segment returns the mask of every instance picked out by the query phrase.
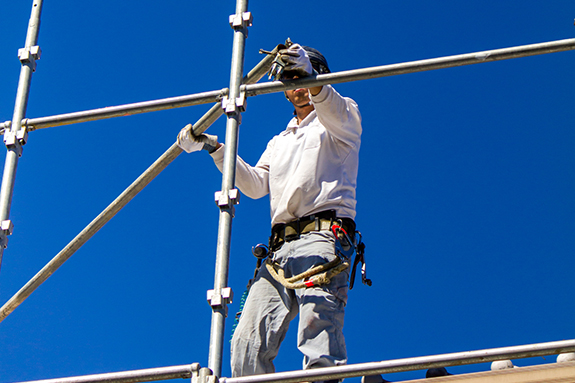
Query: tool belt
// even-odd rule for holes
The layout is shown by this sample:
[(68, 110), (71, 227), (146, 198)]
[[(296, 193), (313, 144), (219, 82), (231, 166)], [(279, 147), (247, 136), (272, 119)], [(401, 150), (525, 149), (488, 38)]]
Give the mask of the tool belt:
[(277, 224), (273, 226), (271, 235), (269, 241), (269, 246), (272, 251), (276, 251), (286, 242), (298, 239), (303, 234), (315, 231), (329, 231), (334, 223), (339, 223), (347, 233), (352, 237), (355, 232), (355, 222), (349, 218), (337, 218), (334, 210), (327, 210), (321, 212), (315, 213), (284, 224)]

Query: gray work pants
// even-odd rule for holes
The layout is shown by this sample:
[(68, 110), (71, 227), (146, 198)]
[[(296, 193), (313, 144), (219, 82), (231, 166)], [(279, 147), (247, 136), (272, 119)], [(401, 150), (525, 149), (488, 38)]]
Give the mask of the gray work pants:
[[(286, 289), (272, 277), (264, 264), (260, 269), (251, 288), (231, 343), (231, 364), (233, 377), (275, 372), (273, 361), (286, 334), (290, 322), (299, 313), (298, 336), (298, 349), (304, 354), (303, 369), (347, 364), (347, 355), (343, 333), (344, 313), (347, 297), (349, 274), (347, 270), (334, 277), (328, 285), (317, 287), (293, 290)], [(285, 243), (273, 256), (285, 271), (286, 278), (299, 274), (317, 265), (329, 262), (335, 258), (334, 249), (334, 235), (328, 231), (305, 233), (300, 239)]]

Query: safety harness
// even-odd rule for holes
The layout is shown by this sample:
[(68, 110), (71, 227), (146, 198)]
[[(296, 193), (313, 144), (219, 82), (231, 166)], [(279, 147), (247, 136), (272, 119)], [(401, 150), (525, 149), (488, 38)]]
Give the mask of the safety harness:
[[(336, 218), (335, 211), (329, 210), (304, 217), (286, 224), (274, 225), (269, 243), (272, 252), (277, 251), (284, 243), (298, 238), (303, 234), (313, 231), (331, 230), (335, 238), (335, 253), (337, 257), (332, 261), (312, 268), (298, 275), (286, 279), (284, 271), (279, 264), (266, 254), (265, 266), (273, 278), (285, 287), (289, 289), (309, 288), (329, 284), (332, 278), (350, 267), (352, 255), (356, 251), (356, 255), (350, 275), (350, 289), (354, 288), (355, 270), (358, 264), (362, 262), (362, 282), (371, 286), (371, 280), (367, 279), (365, 272), (365, 261), (364, 252), (365, 246), (362, 241), (361, 232), (356, 232), (354, 220), (346, 218)], [(262, 264), (258, 256), (258, 268)], [(262, 245), (258, 245), (260, 249)]]
[[(355, 230), (355, 223), (350, 219), (341, 219), (335, 218), (335, 212), (331, 210), (298, 219), (289, 223), (274, 226), (269, 242), (269, 247), (260, 243), (252, 248), (252, 253), (257, 259), (254, 277), (250, 279), (241, 298), (240, 306), (235, 318), (235, 322), (232, 329), (232, 336), (235, 331), (250, 289), (263, 262), (273, 278), (288, 289), (312, 288), (330, 283), (332, 278), (350, 267), (352, 255), (355, 251), (356, 255), (350, 273), (349, 290), (353, 289), (357, 266), (361, 262), (362, 283), (371, 287), (372, 281), (367, 278), (364, 252), (366, 247), (362, 240), (361, 232)], [(279, 264), (270, 257), (270, 248), (272, 254), (280, 248), (284, 243), (298, 238), (303, 234), (314, 231), (321, 231), (323, 230), (331, 230), (335, 238), (335, 250), (336, 258), (332, 261), (314, 267), (298, 275), (286, 279), (284, 271)]]

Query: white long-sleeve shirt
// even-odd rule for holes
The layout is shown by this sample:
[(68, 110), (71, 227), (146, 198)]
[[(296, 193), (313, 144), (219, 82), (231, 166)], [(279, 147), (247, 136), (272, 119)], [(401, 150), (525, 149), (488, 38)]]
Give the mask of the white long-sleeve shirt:
[[(257, 164), (252, 167), (238, 156), (236, 170), (236, 184), (245, 195), (254, 199), (270, 194), (271, 224), (284, 223), (321, 211), (333, 209), (340, 218), (355, 218), (357, 172), (358, 174), (358, 157), (361, 139), (361, 116), (356, 103), (351, 99), (342, 96), (330, 85), (323, 87), (319, 94), (310, 98), (315, 108), (298, 126), (297, 118), (293, 118), (283, 132), (272, 138)], [(211, 155), (217, 167), (222, 172), (224, 151), (223, 145)]]

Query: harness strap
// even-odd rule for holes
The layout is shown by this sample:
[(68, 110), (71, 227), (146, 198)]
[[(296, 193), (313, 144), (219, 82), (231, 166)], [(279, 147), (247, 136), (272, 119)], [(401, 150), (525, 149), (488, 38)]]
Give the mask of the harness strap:
[(300, 238), (301, 235), (314, 231), (327, 231), (332, 230), (332, 227), (335, 222), (348, 233), (355, 233), (355, 222), (349, 218), (337, 218), (335, 210), (326, 210), (302, 217), (290, 222), (286, 223), (277, 224), (272, 227), (272, 231), (269, 240), (269, 247), (272, 251), (276, 251), (285, 243)]
[[(275, 262), (268, 257), (265, 264), (267, 269), (274, 279), (288, 289), (295, 289), (306, 288), (329, 284), (332, 278), (348, 268), (350, 265), (348, 261), (341, 261), (341, 259), (337, 258), (325, 264), (316, 266), (300, 274), (289, 278), (285, 278), (284, 270)], [(295, 282), (303, 280), (302, 282), (297, 283)]]

